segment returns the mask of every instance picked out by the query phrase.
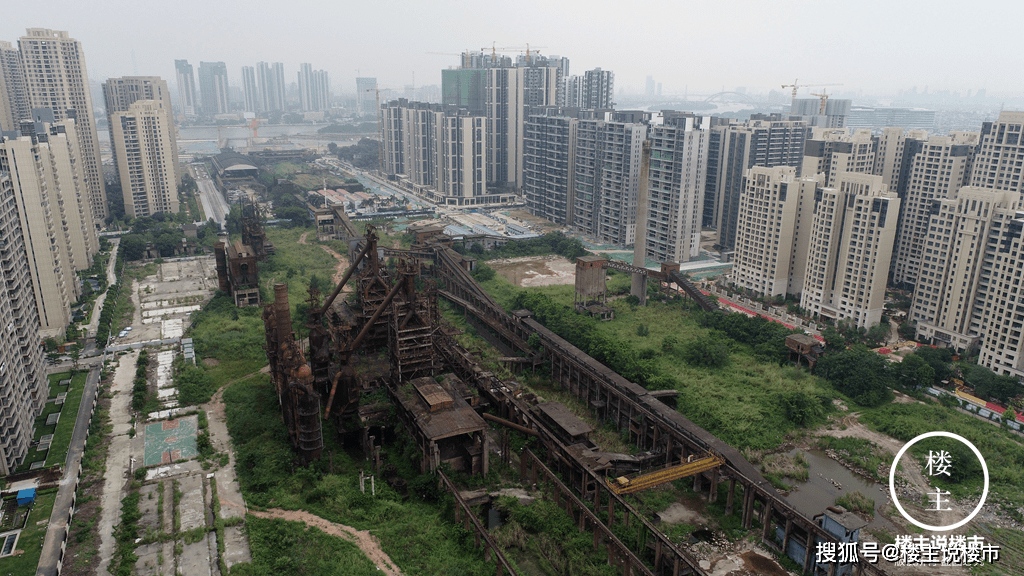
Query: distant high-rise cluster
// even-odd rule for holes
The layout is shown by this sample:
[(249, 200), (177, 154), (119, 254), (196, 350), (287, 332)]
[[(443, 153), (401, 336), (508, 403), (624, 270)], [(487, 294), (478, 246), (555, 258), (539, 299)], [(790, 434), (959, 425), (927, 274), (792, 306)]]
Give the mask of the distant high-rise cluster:
[(185, 60), (175, 60), (176, 79), (178, 94), (178, 107), (181, 114), (188, 118), (196, 116), (199, 112), (199, 106), (196, 87), (195, 77), (192, 66)]
[(330, 108), (330, 89), (328, 73), (323, 70), (313, 70), (310, 63), (302, 63), (298, 75), (298, 85), (301, 110), (306, 111), (322, 111)]
[(200, 62), (198, 74), (202, 113), (206, 116), (214, 116), (220, 114), (227, 114), (230, 110), (228, 92), (228, 80), (225, 62)]
[(103, 86), (114, 162), (122, 190), (125, 212), (129, 217), (148, 216), (159, 212), (174, 213), (179, 211), (178, 190), (180, 183), (177, 146), (170, 94), (166, 82), (157, 76), (110, 78)]

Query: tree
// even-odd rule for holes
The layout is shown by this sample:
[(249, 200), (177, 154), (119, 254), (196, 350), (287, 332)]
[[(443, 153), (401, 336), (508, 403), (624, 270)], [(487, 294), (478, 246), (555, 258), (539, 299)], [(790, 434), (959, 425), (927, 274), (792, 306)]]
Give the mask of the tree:
[(915, 354), (911, 354), (904, 358), (902, 362), (898, 363), (895, 368), (896, 372), (896, 383), (905, 388), (913, 390), (925, 386), (929, 386), (935, 383), (935, 371), (923, 358)]
[(144, 257), (146, 248), (146, 241), (141, 235), (135, 234), (129, 234), (121, 238), (120, 242), (120, 246), (123, 251), (124, 259), (131, 261), (138, 260)]
[(820, 333), (825, 341), (827, 349), (830, 351), (840, 351), (846, 348), (847, 343), (845, 337), (835, 328), (831, 326), (828, 326)]
[(934, 380), (936, 383), (949, 379), (952, 373), (950, 366), (952, 361), (953, 353), (950, 349), (944, 348), (918, 347), (914, 354), (922, 359), (931, 366), (935, 373)]
[(479, 263), (472, 272), (471, 275), (479, 282), (486, 282), (493, 279), (496, 274), (495, 270), (489, 266), (483, 263)]
[(225, 225), (226, 231), (230, 234), (241, 234), (241, 207), (237, 204), (235, 204), (230, 207), (229, 213), (225, 216)]
[(731, 360), (731, 350), (728, 342), (720, 337), (712, 335), (708, 337), (690, 341), (682, 346), (680, 357), (690, 365), (708, 368), (716, 368), (724, 366)]
[(334, 142), (329, 142), (328, 145), (328, 150), (331, 155), (336, 155), (338, 150), (338, 145)]
[(889, 323), (885, 322), (883, 323), (879, 323), (871, 327), (867, 332), (866, 337), (871, 347), (876, 347), (882, 345), (887, 340), (890, 329)]
[(857, 345), (847, 350), (822, 357), (816, 366), (815, 373), (823, 377), (839, 391), (850, 397), (858, 403), (867, 406), (877, 406), (891, 399), (890, 387), (894, 384), (894, 378), (886, 360), (863, 345)]

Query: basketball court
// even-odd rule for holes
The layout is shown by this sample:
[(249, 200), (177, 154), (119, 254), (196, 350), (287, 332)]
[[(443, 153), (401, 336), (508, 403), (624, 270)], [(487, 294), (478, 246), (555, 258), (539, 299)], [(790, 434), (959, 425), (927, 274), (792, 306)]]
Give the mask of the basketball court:
[(196, 434), (197, 436), (198, 418), (195, 414), (176, 419), (148, 424), (145, 428), (144, 466), (150, 466), (164, 464), (168, 464), (175, 461), (194, 458), (197, 454)]

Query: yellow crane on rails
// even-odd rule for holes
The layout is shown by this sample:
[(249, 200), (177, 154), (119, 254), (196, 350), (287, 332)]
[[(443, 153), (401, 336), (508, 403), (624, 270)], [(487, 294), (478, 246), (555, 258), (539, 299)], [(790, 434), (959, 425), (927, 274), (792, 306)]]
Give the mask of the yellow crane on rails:
[(694, 475), (722, 466), (725, 462), (723, 457), (710, 452), (707, 456), (684, 463), (632, 478), (622, 477), (606, 480), (609, 489), (619, 495), (635, 493), (644, 490), (649, 489), (668, 482)]

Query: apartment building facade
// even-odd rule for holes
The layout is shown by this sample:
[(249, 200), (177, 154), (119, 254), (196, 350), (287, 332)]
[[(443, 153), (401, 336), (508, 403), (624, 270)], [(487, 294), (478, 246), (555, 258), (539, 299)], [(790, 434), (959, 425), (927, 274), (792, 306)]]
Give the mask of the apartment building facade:
[(15, 190), (11, 177), (0, 170), (0, 329), (3, 333), (4, 346), (0, 346), (0, 452), (0, 476), (10, 475), (23, 462), (33, 438), (35, 416), (40, 415), (47, 398), (46, 375), (42, 348), (39, 337), (39, 322), (29, 266), (15, 198)]
[(99, 144), (93, 110), (84, 54), (81, 44), (66, 32), (40, 28), (30, 28), (18, 42), (30, 108), (50, 108), (57, 122), (70, 118), (76, 121), (82, 167), (80, 171), (89, 196), (92, 217), (97, 225), (107, 217), (108, 213)]

